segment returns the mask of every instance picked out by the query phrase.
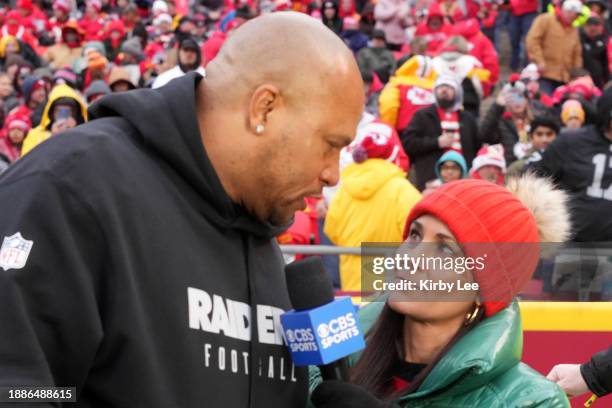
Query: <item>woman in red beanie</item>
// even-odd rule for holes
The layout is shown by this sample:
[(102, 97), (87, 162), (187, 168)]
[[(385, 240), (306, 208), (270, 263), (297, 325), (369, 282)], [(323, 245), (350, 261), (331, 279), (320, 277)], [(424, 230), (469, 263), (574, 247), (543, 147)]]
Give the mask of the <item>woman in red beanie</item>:
[(393, 291), (384, 301), (372, 303), (360, 310), (360, 326), (366, 334), (366, 347), (361, 354), (352, 358), (349, 383), (321, 380), (314, 371), (311, 377), (312, 401), (316, 407), (346, 408), (435, 407), (569, 407), (569, 402), (561, 389), (538, 373), (520, 362), (522, 351), (522, 332), (519, 308), (514, 299), (534, 272), (540, 255), (541, 242), (562, 242), (568, 238), (570, 228), (565, 193), (555, 189), (549, 181), (527, 174), (518, 179), (511, 179), (507, 188), (481, 180), (459, 180), (444, 185), (417, 203), (407, 218), (404, 245), (411, 254), (423, 254), (428, 257), (455, 258), (484, 258), (483, 264), (464, 271), (418, 267), (413, 275), (395, 271), (395, 282), (430, 279), (437, 282), (459, 282), (464, 286), (478, 284), (478, 290), (459, 293), (456, 287), (436, 295), (422, 291)]

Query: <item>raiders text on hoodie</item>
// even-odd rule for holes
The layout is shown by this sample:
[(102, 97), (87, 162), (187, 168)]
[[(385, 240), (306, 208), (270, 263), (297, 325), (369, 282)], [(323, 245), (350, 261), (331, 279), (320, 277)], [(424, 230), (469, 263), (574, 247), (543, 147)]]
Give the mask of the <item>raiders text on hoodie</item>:
[(306, 370), (294, 367), (279, 330), (279, 315), (290, 307), (284, 276), (282, 257), (273, 239), (280, 230), (259, 222), (229, 200), (203, 148), (195, 113), (195, 89), (202, 77), (193, 72), (158, 90), (141, 90), (107, 96), (91, 108), (95, 120), (48, 140), (0, 177), (0, 239), (4, 239), (0, 257), (0, 386), (25, 385), (76, 386), (78, 407), (133, 408), (304, 407), (307, 397)]

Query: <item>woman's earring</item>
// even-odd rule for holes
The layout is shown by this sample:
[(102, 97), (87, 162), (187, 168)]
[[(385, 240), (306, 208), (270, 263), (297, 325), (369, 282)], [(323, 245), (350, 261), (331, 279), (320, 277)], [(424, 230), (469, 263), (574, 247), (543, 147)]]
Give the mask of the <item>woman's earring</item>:
[(265, 129), (264, 125), (260, 124), (258, 124), (255, 129), (255, 131), (257, 134), (261, 134), (263, 133)]
[(477, 301), (474, 310), (466, 315), (466, 320), (464, 324), (466, 326), (468, 326), (472, 324), (479, 314), (480, 309), (481, 305), (480, 301)]

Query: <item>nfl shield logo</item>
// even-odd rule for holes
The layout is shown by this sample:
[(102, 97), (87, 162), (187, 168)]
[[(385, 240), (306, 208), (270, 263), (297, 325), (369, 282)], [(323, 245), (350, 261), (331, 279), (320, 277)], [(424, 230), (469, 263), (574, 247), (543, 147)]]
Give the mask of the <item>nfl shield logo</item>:
[(10, 269), (19, 269), (24, 267), (30, 252), (33, 245), (33, 241), (29, 241), (23, 238), (21, 234), (18, 231), (16, 234), (4, 238), (0, 252), (0, 266), (6, 271)]

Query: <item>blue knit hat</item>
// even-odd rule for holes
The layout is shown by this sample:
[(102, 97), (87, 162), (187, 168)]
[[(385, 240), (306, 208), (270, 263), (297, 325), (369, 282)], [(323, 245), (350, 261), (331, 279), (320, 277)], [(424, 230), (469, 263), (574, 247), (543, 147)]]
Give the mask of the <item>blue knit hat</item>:
[(27, 104), (30, 100), (31, 95), (34, 90), (40, 87), (45, 87), (46, 85), (44, 81), (39, 77), (35, 75), (31, 75), (26, 77), (22, 85), (22, 92)]
[(464, 178), (467, 174), (468, 170), (467, 169), (467, 164), (464, 158), (461, 154), (454, 150), (449, 150), (440, 157), (436, 163), (435, 168), (435, 172), (437, 177), (441, 180), (440, 172), (440, 168), (443, 163), (447, 161), (452, 161), (458, 164), (461, 169), (461, 178)]

